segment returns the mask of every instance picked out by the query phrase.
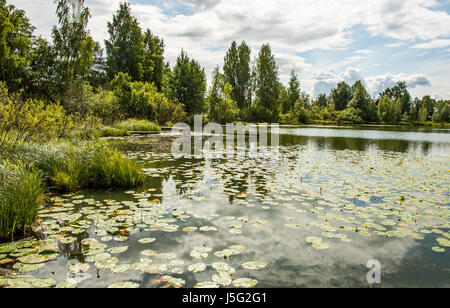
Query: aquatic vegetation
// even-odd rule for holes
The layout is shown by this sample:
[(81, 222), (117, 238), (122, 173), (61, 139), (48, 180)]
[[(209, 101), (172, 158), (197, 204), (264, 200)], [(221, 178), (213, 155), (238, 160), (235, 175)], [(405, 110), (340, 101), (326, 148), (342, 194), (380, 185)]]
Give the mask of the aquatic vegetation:
[[(40, 171), (41, 171), (48, 186), (52, 187), (57, 190), (70, 192), (83, 187), (104, 187), (109, 188), (132, 187), (138, 186), (144, 182), (144, 177), (139, 166), (133, 161), (129, 159), (100, 142), (82, 142), (76, 145), (66, 142), (60, 142), (60, 143), (41, 145), (29, 143), (18, 145), (15, 152), (20, 153), (20, 158)], [(13, 157), (16, 155), (10, 152), (9, 156)]]
[(0, 163), (0, 237), (5, 237), (13, 234), (18, 230), (27, 231), (36, 220), (39, 208), (42, 206), (44, 192), (42, 188), (42, 179), (40, 174), (28, 166), (22, 163), (15, 165), (9, 162), (5, 161)]
[[(267, 158), (201, 161), (193, 159), (175, 160), (169, 154), (127, 151), (128, 158), (143, 164), (145, 173), (153, 176), (144, 186), (133, 190), (124, 189), (114, 193), (94, 191), (53, 196), (51, 206), (38, 211), (46, 241), (33, 241), (29, 243), (0, 245), (0, 262), (12, 266), (19, 272), (41, 278), (53, 278), (48, 274), (54, 270), (65, 271), (75, 276), (74, 280), (41, 282), (58, 287), (91, 286), (95, 275), (99, 275), (103, 286), (124, 287), (233, 287), (246, 288), (250, 287), (295, 284), (295, 279), (308, 279), (311, 272), (299, 275), (299, 270), (308, 271), (308, 265), (317, 269), (317, 262), (338, 259), (357, 253), (363, 254), (371, 247), (369, 252), (390, 253), (386, 246), (397, 247), (412, 245), (423, 247), (434, 257), (445, 261), (450, 243), (449, 224), (448, 190), (449, 170), (447, 157), (423, 157), (411, 153), (338, 151), (331, 150), (309, 154), (307, 148), (300, 146), (280, 147), (282, 158), (275, 164)], [(66, 250), (81, 258), (62, 269), (58, 263)], [(34, 286), (26, 280), (11, 281), (12, 286), (23, 285)], [(11, 287), (8, 279), (0, 281), (5, 287)], [(144, 280), (142, 275), (150, 275), (150, 280)], [(229, 234), (237, 229), (240, 233)]]

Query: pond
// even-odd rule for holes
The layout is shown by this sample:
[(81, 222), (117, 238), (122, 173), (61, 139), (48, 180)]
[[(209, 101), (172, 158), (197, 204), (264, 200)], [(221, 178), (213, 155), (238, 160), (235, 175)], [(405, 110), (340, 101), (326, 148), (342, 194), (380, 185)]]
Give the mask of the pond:
[[(281, 127), (279, 133), (280, 147), (277, 161), (269, 157), (245, 158), (174, 158), (167, 152), (154, 153), (145, 148), (145, 138), (129, 138), (121, 141), (121, 148), (130, 157), (141, 163), (148, 178), (144, 186), (130, 191), (84, 191), (71, 195), (53, 196), (53, 205), (40, 213), (47, 240), (40, 243), (26, 241), (21, 244), (0, 246), (0, 261), (14, 257), (20, 261), (0, 266), (20, 270), (25, 277), (12, 282), (12, 286), (107, 287), (269, 287), (450, 287), (450, 206), (449, 191), (450, 167), (450, 131), (441, 129), (355, 127), (327, 128), (305, 127)], [(377, 260), (381, 266), (381, 284), (368, 285), (368, 260)]]

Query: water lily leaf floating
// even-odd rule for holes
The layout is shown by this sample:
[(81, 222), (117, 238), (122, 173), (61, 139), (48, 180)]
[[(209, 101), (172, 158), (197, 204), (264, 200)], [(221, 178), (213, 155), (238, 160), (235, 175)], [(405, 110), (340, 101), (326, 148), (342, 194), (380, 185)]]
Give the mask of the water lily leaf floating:
[(31, 281), (31, 283), (34, 287), (39, 288), (49, 288), (56, 285), (57, 284), (56, 280), (52, 279), (35, 279)]
[(242, 267), (249, 270), (257, 270), (265, 268), (267, 265), (266, 263), (254, 261), (252, 262), (247, 262), (242, 264)]
[(74, 274), (83, 273), (88, 271), (90, 267), (90, 265), (86, 263), (76, 263), (78, 264), (71, 265), (68, 270), (72, 273)]
[(150, 257), (158, 255), (158, 254), (159, 253), (154, 250), (143, 250), (142, 252), (141, 250), (141, 254), (145, 256)]
[(156, 255), (156, 258), (164, 260), (169, 260), (174, 259), (176, 258), (176, 254), (172, 253), (161, 253)]
[(167, 275), (161, 277), (161, 281), (165, 282), (168, 284), (165, 286), (171, 286), (175, 288), (180, 288), (184, 286), (186, 281), (180, 278), (175, 278), (171, 276)]
[(56, 259), (56, 255), (49, 255), (31, 254), (33, 255), (29, 255), (18, 258), (19, 261), (23, 263), (30, 264), (35, 264), (42, 263), (54, 260)]
[(199, 230), (203, 232), (219, 231), (217, 230), (219, 229), (213, 226), (204, 226), (199, 229)]
[(432, 250), (436, 252), (442, 253), (446, 251), (445, 248), (439, 247), (433, 247)]
[(157, 239), (153, 238), (144, 238), (137, 241), (142, 244), (146, 244), (154, 242)]
[(233, 280), (232, 284), (237, 288), (251, 288), (257, 285), (258, 281), (254, 279), (248, 278), (238, 278), (240, 279)]
[(42, 263), (39, 264), (24, 264), (19, 268), (19, 272), (24, 273), (32, 272), (37, 271), (41, 269), (46, 265)]
[(227, 274), (232, 275), (235, 273), (235, 269), (231, 266), (226, 263), (222, 262), (216, 262), (212, 264), (212, 266), (216, 271), (220, 273), (222, 272), (227, 273)]
[(108, 250), (109, 253), (114, 254), (120, 254), (127, 251), (129, 247), (130, 246), (121, 246), (117, 247), (113, 247), (109, 249)]
[(110, 269), (114, 267), (119, 262), (118, 258), (114, 257), (104, 260), (95, 262), (95, 266), (100, 269)]
[(124, 264), (120, 265), (117, 265), (112, 268), (111, 267), (111, 272), (113, 272), (115, 274), (122, 273), (127, 271), (131, 269), (131, 265), (129, 264)]
[(114, 288), (125, 289), (138, 288), (141, 286), (137, 283), (131, 282), (116, 282), (118, 283), (114, 283), (108, 286), (108, 288)]
[(198, 230), (198, 228), (196, 227), (186, 227), (181, 230), (184, 232), (194, 232)]
[(208, 253), (212, 251), (212, 248), (199, 246), (195, 246), (197, 247), (194, 247), (190, 254), (193, 258), (198, 259), (205, 259), (208, 257)]
[(205, 282), (199, 282), (193, 287), (196, 288), (205, 288), (209, 289), (218, 288), (221, 286), (215, 282), (207, 281), (203, 281)]
[(206, 269), (206, 264), (202, 263), (196, 263), (189, 266), (188, 267), (188, 271), (196, 273), (205, 271)]
[(231, 284), (232, 283), (232, 279), (230, 275), (228, 273), (224, 272), (219, 272), (218, 274), (214, 274), (212, 277), (212, 281), (222, 286), (227, 286)]

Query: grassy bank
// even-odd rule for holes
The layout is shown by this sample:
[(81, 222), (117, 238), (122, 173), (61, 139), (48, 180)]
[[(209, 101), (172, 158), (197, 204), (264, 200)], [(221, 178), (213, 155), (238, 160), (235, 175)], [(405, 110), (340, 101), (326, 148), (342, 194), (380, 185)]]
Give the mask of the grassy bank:
[(141, 169), (136, 163), (120, 153), (112, 149), (104, 143), (99, 141), (81, 141), (75, 144), (67, 141), (54, 142), (44, 144), (28, 143), (21, 143), (13, 145), (7, 145), (0, 154), (0, 238), (11, 237), (15, 232), (28, 229), (35, 221), (39, 207), (43, 205), (44, 190), (51, 190), (65, 192), (72, 192), (84, 188), (128, 188), (138, 186), (144, 182), (145, 177)]
[(161, 127), (155, 123), (145, 120), (128, 119), (130, 120), (123, 121), (115, 124), (111, 126), (105, 126), (98, 130), (97, 137), (118, 137), (129, 136), (132, 132), (136, 131), (143, 132), (154, 132), (156, 133), (161, 131)]
[(36, 221), (38, 211), (43, 202), (44, 194), (43, 184), (41, 175), (37, 171), (22, 163), (14, 164), (8, 161), (2, 161), (0, 165), (0, 239), (14, 235), (16, 231), (21, 231), (26, 232), (29, 227)]

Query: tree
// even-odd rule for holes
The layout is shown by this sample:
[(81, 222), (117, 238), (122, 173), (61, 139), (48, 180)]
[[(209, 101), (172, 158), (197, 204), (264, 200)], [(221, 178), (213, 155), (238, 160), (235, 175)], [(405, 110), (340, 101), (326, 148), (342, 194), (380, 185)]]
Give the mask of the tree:
[(27, 87), (27, 68), (29, 64), (30, 54), (33, 42), (32, 34), (34, 30), (25, 14), (23, 10), (16, 9), (13, 5), (6, 5), (6, 0), (0, 0), (0, 80), (5, 82), (10, 91), (18, 91), (19, 89)]
[(241, 110), (248, 109), (251, 101), (251, 75), (250, 59), (251, 51), (247, 44), (243, 41), (238, 47), (234, 40), (228, 50), (224, 59), (224, 75), (226, 82), (230, 84), (232, 88), (231, 97), (238, 105)]
[(283, 113), (285, 113), (292, 109), (297, 101), (300, 97), (301, 92), (300, 87), (300, 82), (299, 82), (297, 74), (292, 70), (288, 88), (287, 91), (288, 100), (287, 101), (287, 106), (283, 106)]
[(59, 22), (59, 28), (53, 27), (53, 39), (56, 51), (58, 52), (58, 72), (60, 81), (64, 86), (71, 85), (81, 80), (85, 82), (88, 78), (94, 61), (94, 51), (95, 43), (86, 28), (90, 17), (90, 13), (88, 8), (84, 7), (84, 0), (55, 0), (57, 7), (56, 12)]
[[(426, 110), (426, 120), (425, 121), (419, 120), (422, 122), (430, 121), (432, 119), (432, 115), (433, 115), (436, 102), (434, 99), (432, 99), (429, 95), (422, 97), (422, 104), (421, 108)], [(422, 119), (425, 118), (425, 116), (422, 116)]]
[(401, 111), (402, 115), (405, 113), (409, 113), (410, 109), (411, 101), (411, 97), (407, 89), (407, 87), (406, 82), (402, 81), (395, 84), (397, 85), (391, 88), (388, 88), (380, 94), (380, 97), (387, 97), (391, 98), (395, 101), (399, 101), (401, 106)]
[(369, 105), (371, 100), (364, 86), (361, 81), (356, 81), (352, 88), (353, 90), (353, 96), (347, 107), (349, 108), (353, 108), (361, 111), (361, 114), (364, 121), (369, 121), (371, 117), (370, 118), (369, 111)]
[(206, 89), (206, 78), (204, 70), (197, 61), (189, 59), (189, 58), (183, 49), (178, 57), (176, 65), (174, 67), (169, 81), (170, 93), (170, 97), (177, 100), (183, 104), (185, 112), (190, 116), (202, 113), (204, 110), (204, 101)]
[(145, 50), (144, 37), (138, 22), (136, 18), (131, 15), (131, 11), (130, 4), (126, 3), (121, 3), (119, 9), (113, 17), (112, 22), (108, 22), (108, 26), (109, 40), (105, 40), (107, 71), (108, 77), (111, 81), (118, 72), (127, 73), (133, 81), (142, 81), (144, 76), (144, 64)]
[(209, 92), (207, 99), (208, 107), (208, 118), (212, 121), (224, 124), (232, 122), (237, 120), (239, 115), (239, 109), (236, 102), (231, 98), (232, 86), (228, 83), (227, 83), (223, 74), (221, 74), (218, 67), (216, 67), (213, 73), (213, 80)]
[(165, 46), (163, 41), (158, 36), (154, 36), (148, 28), (143, 37), (144, 47), (143, 81), (155, 84), (159, 92), (162, 90), (163, 76), (165, 68), (164, 57), (163, 55)]
[(349, 85), (345, 82), (340, 82), (335, 89), (332, 90), (330, 96), (330, 100), (334, 105), (336, 110), (339, 111), (343, 110), (347, 108), (347, 104), (349, 103), (353, 96), (352, 91)]
[(401, 109), (400, 102), (393, 99), (387, 96), (384, 96), (380, 101), (378, 105), (378, 114), (380, 121), (384, 124), (393, 124), (398, 123), (401, 119)]
[[(314, 104), (320, 107), (321, 108), (326, 108), (328, 104), (328, 99), (326, 95), (327, 94), (320, 94), (314, 102)], [(334, 104), (333, 107), (334, 109)]]
[(35, 97), (56, 103), (58, 99), (57, 86), (55, 83), (57, 76), (56, 72), (58, 63), (57, 58), (57, 52), (52, 44), (44, 39), (40, 38), (35, 41), (30, 57), (29, 83), (29, 87), (25, 95)]
[(435, 123), (449, 123), (450, 121), (450, 101), (438, 101), (436, 105), (436, 110), (433, 115), (431, 120)]
[(279, 88), (278, 67), (276, 63), (274, 55), (272, 54), (270, 46), (268, 44), (264, 44), (261, 48), (259, 55), (256, 61), (256, 66), (255, 70), (256, 76), (256, 95), (257, 105), (262, 108), (263, 118), (257, 119), (268, 122), (276, 120), (278, 117), (279, 107), (277, 103), (279, 94)]
[(105, 60), (103, 56), (103, 50), (98, 42), (96, 42), (94, 48), (94, 60), (89, 79), (90, 84), (95, 88), (98, 87), (104, 86), (108, 83), (107, 79), (106, 70), (106, 64)]

